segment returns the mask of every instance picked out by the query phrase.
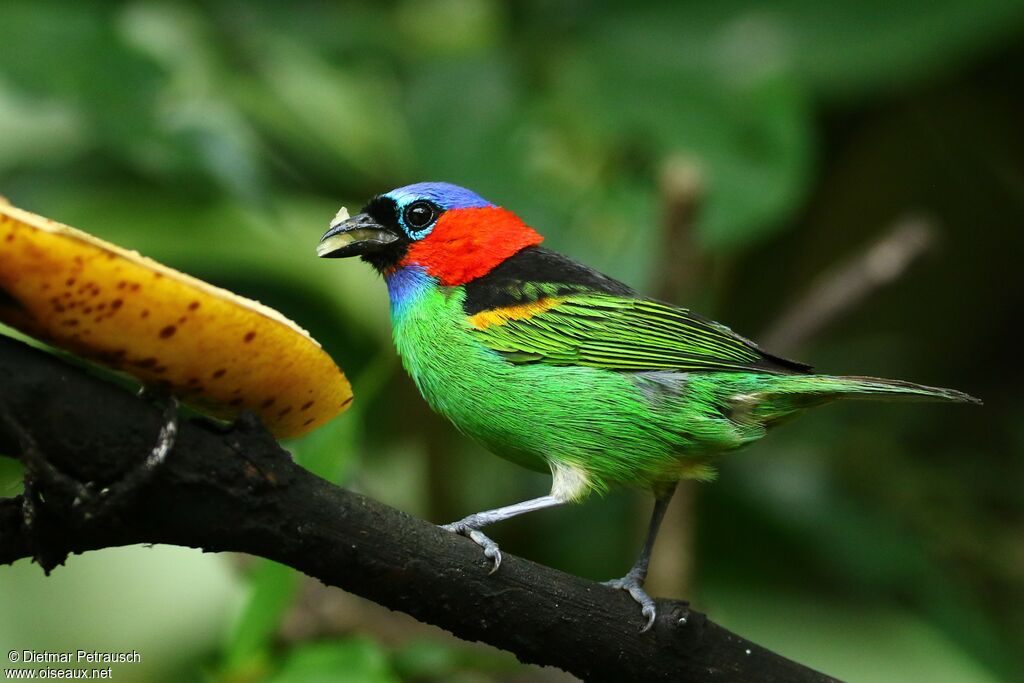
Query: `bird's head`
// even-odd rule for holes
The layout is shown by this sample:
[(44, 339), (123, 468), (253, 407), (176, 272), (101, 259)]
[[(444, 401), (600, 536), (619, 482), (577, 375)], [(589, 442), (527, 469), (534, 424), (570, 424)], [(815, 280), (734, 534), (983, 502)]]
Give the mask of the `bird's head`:
[(489, 202), (470, 190), (445, 182), (424, 182), (398, 188), (372, 198), (357, 215), (334, 222), (319, 242), (317, 252), (320, 257), (329, 258), (360, 256), (385, 275), (404, 267), (420, 267), (445, 286), (459, 285), (486, 274), (493, 268), (525, 247), (539, 244), (543, 238), (511, 212)]

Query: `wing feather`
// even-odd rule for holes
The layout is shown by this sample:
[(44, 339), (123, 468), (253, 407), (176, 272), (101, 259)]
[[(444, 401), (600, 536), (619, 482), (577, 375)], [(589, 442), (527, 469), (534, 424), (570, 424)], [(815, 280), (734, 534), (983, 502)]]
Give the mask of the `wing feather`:
[(490, 274), (468, 284), (465, 305), (471, 331), (479, 342), (516, 364), (579, 365), (626, 371), (670, 370), (675, 371), (755, 371), (785, 373), (808, 373), (811, 367), (769, 354), (727, 327), (686, 309), (638, 295), (625, 285), (554, 252), (532, 246), (515, 255)]

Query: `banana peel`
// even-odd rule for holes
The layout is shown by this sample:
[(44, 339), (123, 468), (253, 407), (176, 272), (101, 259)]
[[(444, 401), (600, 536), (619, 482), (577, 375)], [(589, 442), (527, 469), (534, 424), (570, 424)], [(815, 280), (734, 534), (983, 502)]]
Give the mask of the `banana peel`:
[(353, 399), (351, 387), (342, 370), (307, 332), (273, 309), (207, 283), (81, 231), (12, 206), (0, 197), (0, 321), (29, 335), (116, 370), (129, 373), (148, 385), (168, 391), (197, 409), (218, 418), (232, 419), (245, 410), (255, 412), (276, 438), (295, 437), (316, 429), (346, 409)]

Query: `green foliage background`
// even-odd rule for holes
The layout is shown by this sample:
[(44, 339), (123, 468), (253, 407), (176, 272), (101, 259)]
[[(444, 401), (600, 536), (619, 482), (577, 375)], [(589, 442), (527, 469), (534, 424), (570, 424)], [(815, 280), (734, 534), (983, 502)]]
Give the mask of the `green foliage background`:
[[(306, 467), (438, 523), (544, 492), (547, 481), (486, 454), (428, 412), (393, 357), (383, 286), (362, 263), (317, 261), (312, 248), (340, 204), (355, 209), (373, 193), (422, 179), (462, 183), (517, 212), (547, 235), (549, 244), (650, 292), (656, 286), (663, 225), (659, 180), (667, 164), (684, 165), (705, 189), (690, 248), (700, 277), (675, 297), (755, 338), (831, 266), (859, 253), (908, 212), (929, 216), (939, 228), (940, 244), (899, 282), (881, 290), (796, 353), (827, 371), (899, 377), (967, 390), (986, 399), (985, 408), (864, 404), (828, 408), (723, 461), (719, 482), (697, 488), (694, 548), (659, 547), (659, 553), (692, 552), (697, 572), (688, 598), (723, 624), (786, 655), (851, 681), (1024, 681), (1024, 403), (1016, 386), (1024, 242), (1024, 3), (1005, 0), (906, 0), (900, 3), (719, 1), (622, 3), (461, 0), (386, 3), (6, 1), (0, 5), (0, 192), (19, 206), (56, 218), (268, 303), (311, 330), (353, 378), (357, 400), (351, 412), (291, 447)], [(467, 644), (311, 582), (279, 565), (162, 547), (116, 549), (74, 558), (48, 578), (28, 562), (0, 569), (0, 644), (10, 649), (138, 649), (144, 663), (117, 668), (118, 680), (295, 681), (563, 681), (559, 673), (518, 665), (510, 656)], [(583, 506), (507, 523), (495, 535), (507, 550), (593, 578), (619, 576), (631, 562), (646, 511), (639, 495), (621, 492)], [(18, 467), (0, 457), (0, 496), (18, 492)]]

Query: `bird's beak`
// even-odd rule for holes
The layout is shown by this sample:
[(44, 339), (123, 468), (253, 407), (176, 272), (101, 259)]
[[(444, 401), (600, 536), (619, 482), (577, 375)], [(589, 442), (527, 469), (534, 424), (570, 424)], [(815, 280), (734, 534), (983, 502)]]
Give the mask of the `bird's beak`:
[(322, 258), (340, 258), (361, 255), (376, 251), (398, 240), (399, 236), (379, 223), (366, 212), (349, 218), (347, 210), (342, 208), (332, 221), (329, 229), (322, 237), (317, 247), (317, 255)]

